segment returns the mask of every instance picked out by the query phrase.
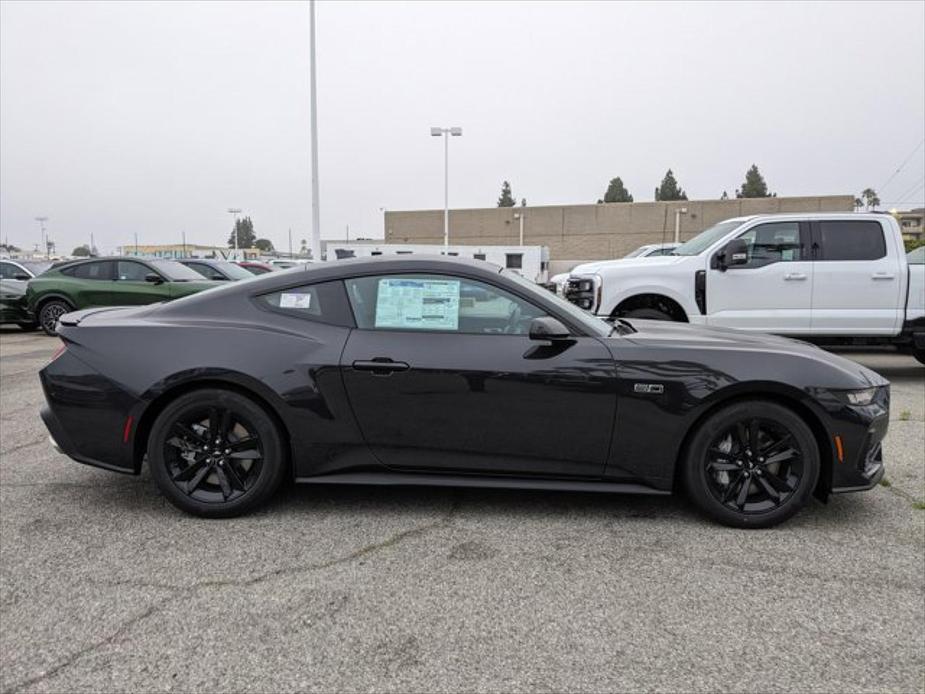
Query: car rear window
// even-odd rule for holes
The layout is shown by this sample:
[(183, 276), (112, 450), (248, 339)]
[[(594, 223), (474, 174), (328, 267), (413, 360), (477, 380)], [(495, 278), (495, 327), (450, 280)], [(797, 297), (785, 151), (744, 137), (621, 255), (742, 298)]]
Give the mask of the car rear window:
[(816, 258), (825, 261), (858, 261), (875, 260), (886, 256), (886, 245), (882, 226), (878, 222), (869, 220), (819, 221), (819, 243), (821, 247), (821, 255)]
[(276, 313), (298, 318), (347, 327), (354, 327), (353, 319), (342, 281), (333, 281), (287, 288), (254, 297), (259, 305)]

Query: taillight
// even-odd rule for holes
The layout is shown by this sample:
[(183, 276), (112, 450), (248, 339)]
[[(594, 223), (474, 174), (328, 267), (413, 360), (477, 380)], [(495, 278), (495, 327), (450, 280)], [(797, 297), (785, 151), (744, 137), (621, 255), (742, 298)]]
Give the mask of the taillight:
[(58, 349), (54, 353), (49, 363), (54, 362), (58, 358), (65, 352), (66, 348), (66, 343), (62, 342)]

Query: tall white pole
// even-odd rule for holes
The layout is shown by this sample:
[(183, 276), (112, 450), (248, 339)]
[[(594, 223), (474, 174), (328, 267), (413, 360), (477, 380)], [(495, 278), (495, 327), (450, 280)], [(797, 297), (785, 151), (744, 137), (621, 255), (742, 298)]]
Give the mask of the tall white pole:
[(315, 0), (310, 0), (310, 94), (311, 144), (312, 208), (311, 251), (313, 260), (317, 262), (321, 260), (319, 188), (318, 155), (316, 80), (315, 35)]
[(444, 242), (445, 252), (448, 248), (449, 242), (448, 203), (448, 149), (449, 133), (446, 129), (443, 134), (445, 143), (445, 196), (444, 219)]

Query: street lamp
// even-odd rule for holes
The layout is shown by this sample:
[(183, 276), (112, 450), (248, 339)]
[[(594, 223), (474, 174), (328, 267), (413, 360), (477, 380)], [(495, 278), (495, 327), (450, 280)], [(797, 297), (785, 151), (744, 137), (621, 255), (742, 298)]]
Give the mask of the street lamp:
[(519, 221), (519, 245), (522, 246), (524, 245), (524, 212), (514, 212), (514, 219)]
[(45, 223), (50, 219), (46, 216), (39, 216), (34, 218), (40, 225), (42, 244), (42, 248), (47, 258), (48, 255), (48, 249), (46, 239), (46, 234)]
[(431, 136), (438, 137), (443, 136), (445, 147), (445, 194), (444, 217), (444, 246), (447, 250), (449, 243), (448, 204), (448, 144), (449, 136), (462, 136), (462, 127), (456, 127), (445, 128), (437, 127), (431, 127), (430, 132)]
[(238, 215), (243, 211), (239, 208), (228, 208), (228, 213), (231, 213), (234, 217), (234, 259), (237, 260), (238, 250)]
[(675, 221), (674, 240), (675, 244), (680, 243), (680, 216), (683, 214), (687, 214), (688, 211), (686, 207), (682, 207), (675, 210)]

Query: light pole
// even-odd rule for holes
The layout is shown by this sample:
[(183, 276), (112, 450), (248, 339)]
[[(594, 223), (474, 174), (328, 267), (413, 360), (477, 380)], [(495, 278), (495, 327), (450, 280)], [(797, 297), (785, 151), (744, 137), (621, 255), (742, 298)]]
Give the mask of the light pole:
[(522, 246), (524, 245), (524, 216), (523, 212), (517, 212), (513, 214), (515, 219), (519, 220), (519, 245)]
[(50, 219), (46, 216), (39, 216), (35, 217), (35, 221), (39, 222), (40, 226), (42, 243), (41, 246), (47, 258), (48, 252), (46, 240), (46, 232), (45, 223)]
[(239, 208), (228, 208), (228, 213), (232, 214), (234, 218), (234, 259), (237, 260), (238, 250), (238, 215), (243, 211)]
[(682, 207), (675, 210), (675, 218), (674, 243), (680, 243), (680, 218), (682, 214), (687, 214), (688, 211), (686, 207)]
[(431, 136), (438, 137), (443, 136), (444, 140), (445, 160), (445, 182), (444, 227), (444, 246), (447, 250), (449, 243), (448, 203), (448, 146), (449, 136), (462, 136), (462, 127), (456, 127), (445, 128), (437, 127), (431, 127), (430, 131)]
[(318, 167), (317, 101), (316, 92), (315, 26), (315, 1), (311, 0), (310, 5), (310, 89), (311, 151), (312, 201), (312, 225), (310, 238), (312, 259), (316, 262), (321, 262), (320, 226), (319, 176)]

